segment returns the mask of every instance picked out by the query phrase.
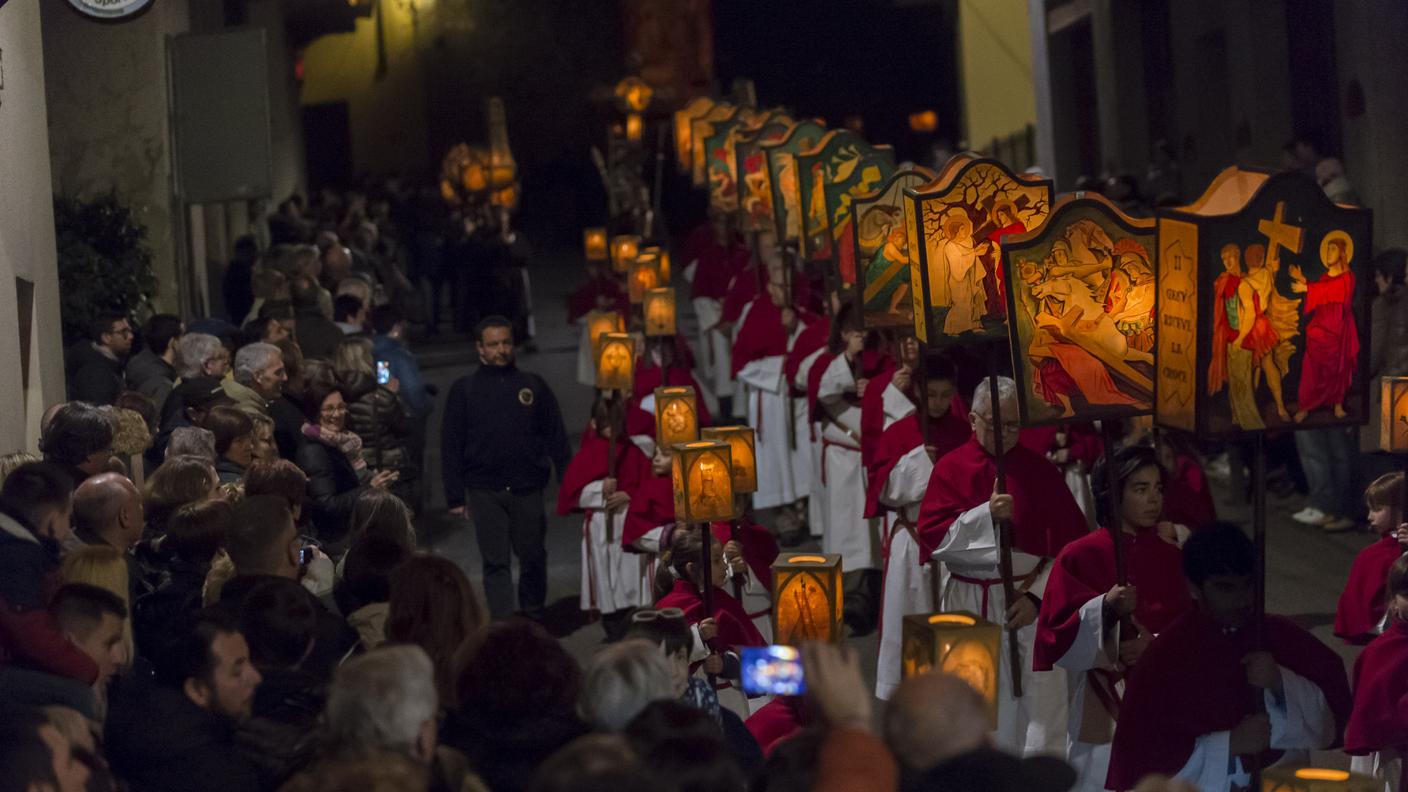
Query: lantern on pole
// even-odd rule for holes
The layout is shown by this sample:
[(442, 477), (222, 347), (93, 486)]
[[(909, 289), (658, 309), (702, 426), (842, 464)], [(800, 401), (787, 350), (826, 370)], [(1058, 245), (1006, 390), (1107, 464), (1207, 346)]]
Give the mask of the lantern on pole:
[(700, 430), (701, 439), (726, 442), (730, 445), (732, 462), (733, 488), (735, 494), (749, 494), (757, 491), (757, 478), (755, 444), (755, 430), (749, 426), (726, 426), (722, 427), (708, 427)]
[(773, 633), (777, 643), (794, 646), (806, 641), (839, 642), (842, 638), (842, 560), (839, 554), (803, 554), (782, 555), (772, 564), (773, 588)]
[(674, 450), (672, 475), (676, 518), (685, 523), (708, 523), (731, 519), (733, 515), (733, 497), (731, 473), (730, 450), (728, 443), (709, 441), (697, 441), (675, 445)]
[(1383, 376), (1381, 380), (1380, 444), (1382, 451), (1399, 454), (1408, 454), (1408, 377), (1398, 376)]
[(601, 390), (630, 391), (633, 385), (635, 346), (634, 339), (627, 333), (610, 332), (601, 334), (596, 345), (596, 387)]
[(672, 447), (678, 444), (691, 443), (700, 440), (700, 430), (698, 425), (697, 394), (692, 386), (667, 386), (654, 389), (657, 444), (662, 447)]
[(631, 113), (626, 116), (625, 125), (625, 136), (627, 141), (634, 144), (638, 143), (642, 140), (643, 126), (643, 120), (641, 115), (637, 113)]
[(608, 241), (606, 229), (601, 226), (584, 229), (583, 236), (584, 251), (586, 259), (591, 262), (608, 260)]
[(998, 706), (997, 697), (1001, 627), (966, 611), (906, 615), (902, 622), (902, 675), (906, 678), (930, 671), (939, 671), (957, 676), (970, 684), (986, 703), (990, 725), (996, 729)]
[(644, 317), (644, 334), (648, 337), (671, 336), (676, 335), (676, 302), (674, 289), (667, 287), (650, 289), (644, 292), (642, 304)]
[(1286, 767), (1282, 766), (1262, 770), (1262, 792), (1370, 792), (1383, 789), (1384, 783), (1369, 776), (1336, 769), (1307, 767)]
[(668, 251), (660, 246), (652, 245), (654, 246), (644, 247), (640, 249), (640, 255), (653, 257), (656, 262), (656, 268), (662, 285), (668, 284), (670, 280), (670, 263)]
[(645, 293), (660, 286), (656, 258), (644, 255), (640, 255), (630, 263), (627, 282), (629, 302), (634, 305), (641, 304), (644, 300)]
[(610, 238), (610, 255), (613, 271), (620, 273), (626, 273), (631, 262), (638, 255), (640, 238), (636, 235), (617, 235)]
[(596, 350), (602, 335), (609, 333), (624, 333), (624, 323), (620, 314), (614, 311), (604, 311), (594, 310), (586, 316), (589, 337), (590, 349)]
[(640, 77), (632, 75), (624, 78), (615, 85), (613, 93), (621, 110), (626, 112), (641, 113), (648, 107), (654, 96), (655, 92), (652, 86)]

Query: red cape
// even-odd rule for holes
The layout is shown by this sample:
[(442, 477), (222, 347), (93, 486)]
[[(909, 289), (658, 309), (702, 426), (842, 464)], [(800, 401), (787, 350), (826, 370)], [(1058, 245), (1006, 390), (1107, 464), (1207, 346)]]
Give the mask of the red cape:
[(1408, 661), (1408, 623), (1396, 620), (1384, 634), (1374, 639), (1356, 660), (1354, 671), (1354, 706), (1344, 733), (1344, 749), (1351, 755), (1362, 755), (1388, 748), (1394, 749), (1401, 755), (1408, 752), (1408, 675), (1402, 672)]
[(668, 474), (663, 476), (647, 475), (630, 491), (631, 497), (622, 534), (622, 545), (628, 548), (652, 529), (675, 522), (672, 476)]
[(1209, 483), (1199, 462), (1191, 456), (1180, 454), (1177, 458), (1177, 469), (1166, 478), (1164, 491), (1165, 517), (1169, 521), (1186, 526), (1195, 532), (1217, 520), (1216, 509)]
[[(712, 244), (698, 254), (694, 278), (691, 284), (691, 294), (695, 297), (703, 297), (723, 301), (729, 296), (731, 283), (746, 269), (749, 259), (749, 252), (745, 247), (726, 247)], [(756, 293), (756, 277), (751, 282)]]
[[(1117, 790), (1130, 789), (1151, 772), (1173, 776), (1186, 763), (1198, 736), (1231, 729), (1253, 711), (1254, 691), (1247, 681), (1242, 659), (1255, 648), (1252, 628), (1229, 635), (1200, 610), (1194, 608), (1152, 642), (1130, 674), (1114, 738), (1106, 787)], [(1268, 615), (1264, 622), (1266, 646), (1280, 665), (1318, 685), (1337, 722), (1336, 734), (1342, 733), (1352, 705), (1342, 659), (1306, 631), (1280, 616)], [(1262, 756), (1263, 766), (1269, 766), (1281, 753), (1271, 750)]]
[[(782, 310), (773, 304), (767, 296), (754, 299), (737, 331), (732, 351), (732, 373), (735, 377), (748, 363), (769, 357), (787, 355), (789, 336), (782, 322)], [(800, 307), (796, 312), (805, 332), (815, 319), (814, 315)]]
[[(1014, 513), (1011, 523), (1013, 546), (1029, 555), (1052, 557), (1068, 543), (1088, 533), (1086, 518), (1074, 500), (1059, 470), (1042, 456), (1019, 444), (1007, 452), (1004, 458), (1007, 490), (1014, 498)], [(936, 463), (922, 506), (918, 523), (921, 563), (925, 563), (942, 542), (952, 524), (961, 514), (988, 501), (993, 493), (996, 471), (994, 460), (973, 437)]]
[(1056, 435), (1064, 430), (1067, 435), (1067, 448), (1070, 453), (1070, 461), (1083, 461), (1088, 472), (1103, 453), (1103, 442), (1100, 434), (1090, 422), (1074, 422), (1076, 423), (1047, 425), (1023, 428), (1019, 436), (1018, 442), (1044, 458), (1048, 452), (1055, 450)]
[(776, 746), (801, 731), (807, 723), (802, 699), (791, 697), (777, 697), (746, 719), (744, 725), (752, 735), (765, 756), (769, 756)]
[(706, 614), (699, 590), (693, 583), (676, 578), (672, 590), (655, 603), (657, 608), (677, 607), (684, 611), (687, 621), (692, 625), (711, 615), (718, 626), (718, 634), (713, 644), (729, 651), (736, 651), (743, 646), (764, 646), (768, 643), (757, 629), (740, 603), (721, 588), (715, 587), (712, 592), (713, 614)]
[(793, 386), (802, 363), (808, 356), (827, 345), (830, 333), (831, 321), (829, 316), (810, 316), (805, 327), (798, 335), (784, 362), (784, 373), (789, 387)]
[[(563, 515), (582, 510), (579, 505), (581, 493), (588, 484), (608, 477), (608, 460), (609, 442), (598, 434), (594, 426), (589, 425), (584, 433), (580, 449), (572, 459), (564, 473), (559, 493), (557, 513)], [(643, 477), (650, 473), (650, 461), (629, 439), (615, 443), (616, 475), (619, 488), (630, 493), (638, 486)]]
[[(878, 517), (883, 510), (879, 500), (891, 473), (900, 460), (924, 442), (917, 413), (894, 422), (880, 434), (879, 442), (875, 443), (871, 463), (867, 468), (867, 490), (864, 517)], [(937, 449), (937, 457), (941, 458), (965, 443), (973, 435), (966, 406), (956, 396), (951, 403), (949, 412), (939, 419), (930, 419), (927, 426), (930, 443)], [(863, 403), (863, 432), (866, 425), (864, 418), (866, 403)], [(871, 392), (868, 388), (866, 396), (867, 403)], [(883, 423), (883, 407), (881, 419)]]
[(682, 242), (678, 251), (678, 260), (686, 265), (702, 256), (708, 248), (719, 246), (717, 242), (712, 224), (706, 220), (695, 225), (686, 235)]
[(724, 543), (736, 538), (742, 547), (745, 561), (753, 575), (768, 591), (772, 590), (771, 566), (781, 552), (775, 538), (767, 529), (754, 523), (739, 523), (736, 533), (731, 522), (715, 522), (710, 526), (715, 538)]
[(747, 304), (759, 296), (761, 292), (756, 268), (747, 266), (746, 261), (744, 266), (737, 269), (730, 280), (721, 308), (722, 312), (721, 321), (726, 322), (736, 322)]
[(1374, 639), (1376, 628), (1386, 612), (1385, 592), (1389, 568), (1403, 553), (1403, 549), (1390, 533), (1362, 550), (1356, 557), (1352, 565), (1346, 586), (1338, 601), (1334, 630), (1334, 634), (1350, 644), (1363, 645)]
[(597, 308), (598, 296), (610, 301), (609, 310), (613, 310), (624, 316), (629, 315), (630, 307), (628, 295), (623, 286), (614, 275), (608, 273), (600, 277), (596, 277), (589, 280), (570, 294), (568, 298), (568, 322), (574, 322)]
[[(634, 389), (630, 407), (633, 420), (627, 424), (631, 434), (648, 434), (651, 438), (656, 436), (654, 413), (641, 410), (641, 404), (645, 397), (653, 394), (655, 388), (663, 386), (692, 386), (696, 395), (697, 418), (699, 427), (712, 426), (712, 416), (703, 395), (704, 391), (691, 369), (677, 366), (665, 370), (652, 364), (648, 366), (638, 363), (635, 374)], [(637, 413), (644, 415), (647, 420), (643, 421)]]
[[(1080, 608), (1093, 598), (1104, 595), (1116, 582), (1114, 545), (1109, 531), (1102, 528), (1070, 543), (1056, 557), (1042, 598), (1035, 639), (1034, 670), (1048, 671), (1070, 648), (1080, 629)], [(1138, 588), (1138, 606), (1135, 613), (1136, 620), (1155, 634), (1160, 633), (1194, 606), (1182, 569), (1180, 549), (1160, 538), (1155, 530), (1150, 529), (1133, 536), (1125, 533), (1123, 542), (1129, 583)]]

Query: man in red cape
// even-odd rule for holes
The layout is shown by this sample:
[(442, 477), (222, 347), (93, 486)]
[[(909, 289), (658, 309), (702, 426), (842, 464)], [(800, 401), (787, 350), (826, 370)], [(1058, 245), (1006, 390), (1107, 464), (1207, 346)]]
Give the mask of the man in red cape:
[[(1033, 675), (1030, 658), (1037, 614), (1051, 560), (1066, 544), (1086, 534), (1088, 522), (1063, 482), (1061, 473), (1045, 458), (1018, 443), (1018, 409), (1015, 383), (1010, 378), (998, 377), (1002, 424), (995, 428), (988, 379), (978, 383), (969, 417), (975, 436), (936, 462), (918, 518), (919, 563), (926, 563), (931, 557), (945, 564), (951, 574), (942, 596), (945, 611), (966, 610), (1005, 627), (997, 677), (999, 708), (997, 745), (1017, 753), (1061, 750), (1064, 744), (1064, 679), (1054, 674)], [(1016, 601), (1004, 602), (995, 523), (1001, 519), (1011, 522), (1012, 568)], [(1009, 648), (1010, 630), (1016, 630), (1020, 648), (1023, 697), (1012, 696)], [(1007, 492), (996, 493), (996, 453), (1003, 453)]]
[(1183, 568), (1198, 604), (1149, 644), (1130, 674), (1113, 743), (1106, 787), (1126, 791), (1152, 772), (1177, 777), (1209, 792), (1221, 792), (1249, 784), (1248, 757), (1256, 757), (1263, 768), (1280, 759), (1296, 764), (1309, 763), (1309, 752), (1337, 746), (1350, 712), (1350, 693), (1342, 659), (1308, 632), (1280, 616), (1266, 615), (1260, 625), (1254, 624), (1254, 549), (1250, 540), (1235, 524), (1217, 523), (1191, 535), (1183, 549)]
[(1360, 551), (1353, 562), (1346, 586), (1339, 599), (1336, 614), (1334, 633), (1348, 644), (1366, 645), (1379, 633), (1386, 609), (1385, 587), (1389, 569), (1406, 551), (1402, 540), (1408, 540), (1408, 528), (1402, 527), (1403, 519), (1398, 505), (1404, 476), (1400, 471), (1379, 477), (1366, 488), (1365, 499), (1369, 512), (1370, 527), (1382, 538)]
[[(1034, 668), (1040, 672), (1059, 667), (1066, 672), (1068, 712), (1067, 759), (1079, 774), (1078, 790), (1097, 792), (1105, 789), (1111, 739), (1118, 716), (1123, 674), (1135, 663), (1150, 639), (1192, 607), (1177, 546), (1159, 535), (1164, 501), (1162, 483), (1166, 475), (1153, 448), (1129, 445), (1114, 455), (1119, 530), (1126, 564), (1127, 583), (1117, 583), (1114, 539), (1106, 526), (1068, 544), (1057, 556), (1042, 599), (1034, 651)], [(1110, 526), (1109, 494), (1102, 460), (1094, 472), (1100, 525)]]
[(1408, 561), (1401, 557), (1393, 564), (1388, 576), (1387, 589), (1392, 600), (1390, 621), (1385, 631), (1368, 645), (1357, 659), (1354, 668), (1354, 705), (1345, 730), (1344, 750), (1352, 756), (1351, 769), (1389, 782), (1390, 789), (1408, 790), (1408, 762), (1404, 759), (1408, 751), (1408, 674), (1403, 673), (1408, 657)]
[(867, 517), (882, 517), (884, 559), (876, 697), (887, 700), (901, 681), (901, 626), (904, 615), (937, 611), (935, 569), (920, 559), (916, 523), (935, 460), (964, 444), (972, 435), (967, 408), (957, 396), (956, 373), (948, 359), (932, 354), (923, 363), (926, 419), (921, 427), (913, 366), (918, 354), (912, 338), (901, 343), (901, 359), (906, 362), (873, 378), (862, 401), (862, 431), (878, 434), (869, 466), (865, 510)]

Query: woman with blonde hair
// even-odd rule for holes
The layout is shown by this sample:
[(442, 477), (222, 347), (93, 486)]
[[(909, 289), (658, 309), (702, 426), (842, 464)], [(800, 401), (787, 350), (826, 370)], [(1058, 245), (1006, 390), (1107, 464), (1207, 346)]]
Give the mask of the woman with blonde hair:
[(12, 471), (25, 464), (43, 460), (39, 455), (26, 451), (16, 451), (0, 456), (0, 484), (6, 479)]
[(125, 658), (124, 667), (130, 667), (134, 657), (131, 613), (134, 596), (131, 586), (135, 581), (131, 581), (126, 555), (108, 545), (86, 545), (68, 553), (63, 559), (61, 569), (61, 578), (64, 584), (78, 583), (91, 585), (108, 591), (120, 597), (127, 607), (128, 615), (124, 620), (123, 635)]

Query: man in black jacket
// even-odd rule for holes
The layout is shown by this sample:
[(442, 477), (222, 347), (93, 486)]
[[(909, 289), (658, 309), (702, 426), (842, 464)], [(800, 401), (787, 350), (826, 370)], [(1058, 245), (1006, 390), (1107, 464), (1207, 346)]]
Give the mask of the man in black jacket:
[(123, 388), (124, 381), (123, 372), (126, 359), (131, 351), (134, 332), (125, 316), (118, 314), (102, 314), (92, 324), (88, 339), (79, 342), (69, 349), (66, 362), (69, 399), (101, 405), (112, 405)]
[(571, 451), (556, 398), (541, 376), (515, 368), (512, 323), (500, 316), (489, 316), (475, 328), (481, 367), (455, 382), (448, 396), (442, 434), (443, 482), (451, 515), (473, 518), (483, 562), (484, 587), (491, 614), (500, 619), (515, 610), (510, 557), (516, 555), (519, 562), (518, 609), (530, 613), (542, 610), (546, 596), (546, 520), (543, 491), (554, 465), (560, 479), (570, 459)]

